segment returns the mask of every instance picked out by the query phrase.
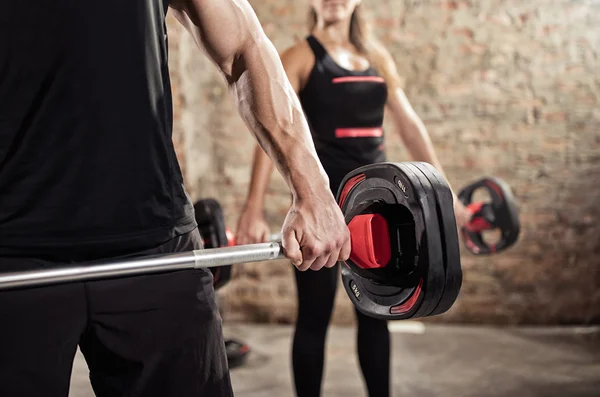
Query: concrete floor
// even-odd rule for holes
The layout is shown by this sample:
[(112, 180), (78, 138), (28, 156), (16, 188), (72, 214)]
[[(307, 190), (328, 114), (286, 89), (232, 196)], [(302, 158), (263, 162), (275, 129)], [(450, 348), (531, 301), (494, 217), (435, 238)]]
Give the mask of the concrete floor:
[[(508, 329), (430, 325), (414, 322), (396, 322), (391, 324), (393, 353), (393, 396), (442, 397), (600, 397), (600, 328), (532, 328)], [(252, 347), (246, 366), (230, 371), (236, 396), (251, 397), (293, 397), (289, 360), (289, 351), (292, 328), (285, 326), (229, 325), (225, 327), (225, 336), (240, 338)], [(355, 329), (331, 327), (328, 340), (328, 355), (323, 396), (332, 397), (366, 396), (355, 353)], [(84, 397), (93, 396), (88, 379), (87, 368), (82, 356), (78, 353), (74, 365), (70, 397)]]

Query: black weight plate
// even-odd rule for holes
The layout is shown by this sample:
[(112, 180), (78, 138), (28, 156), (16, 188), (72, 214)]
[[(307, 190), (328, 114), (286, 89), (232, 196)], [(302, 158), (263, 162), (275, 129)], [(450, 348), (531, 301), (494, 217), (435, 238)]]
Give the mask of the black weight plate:
[[(227, 232), (224, 216), (222, 208), (217, 200), (212, 198), (199, 199), (194, 204), (195, 219), (198, 225), (198, 229), (203, 240), (204, 248), (208, 249), (213, 248), (224, 247), (228, 245)], [(213, 286), (216, 291), (229, 282), (231, 278), (232, 266), (230, 265), (210, 268), (210, 270), (213, 274)]]
[(458, 296), (462, 283), (462, 271), (460, 257), (460, 252), (458, 234), (455, 216), (453, 206), (453, 198), (451, 190), (448, 184), (438, 170), (428, 163), (422, 162), (413, 163), (430, 182), (436, 197), (437, 205), (438, 218), (441, 222), (440, 228), (442, 245), (444, 249), (444, 261), (445, 265), (446, 281), (443, 294), (437, 306), (429, 315), (435, 315), (442, 314), (451, 308)]
[(231, 279), (232, 275), (232, 265), (223, 265), (225, 266), (211, 267), (210, 269), (213, 274), (213, 286), (215, 290), (218, 290), (228, 283)]
[[(362, 277), (356, 273), (352, 271), (348, 265), (341, 263), (341, 270), (342, 282), (348, 296), (358, 311), (369, 317), (384, 320), (399, 320), (412, 318), (422, 299), (423, 294), (415, 295), (418, 292), (416, 288), (408, 288), (400, 289), (387, 298), (395, 300), (393, 304), (385, 302), (381, 302), (381, 295), (377, 284), (370, 280)], [(401, 312), (392, 312), (390, 308), (401, 306), (410, 301), (414, 297), (412, 304), (407, 309)], [(373, 293), (368, 290), (376, 289), (377, 293)]]
[[(337, 193), (337, 198), (348, 223), (357, 215), (363, 213), (370, 213), (372, 204), (385, 206), (385, 210), (400, 211), (388, 219), (389, 223), (393, 258), (385, 268), (373, 271), (360, 269), (351, 261), (342, 264), (342, 277), (345, 290), (358, 311), (370, 317), (388, 320), (396, 320), (414, 317), (424, 296), (420, 285), (424, 284), (420, 275), (425, 272), (422, 268), (427, 266), (425, 249), (427, 244), (421, 240), (425, 227), (422, 210), (419, 201), (422, 192), (416, 192), (412, 182), (395, 163), (379, 163), (355, 169), (345, 177)], [(413, 239), (403, 239), (404, 245), (395, 239), (411, 234)], [(408, 224), (402, 213), (410, 213), (412, 218)]]
[(232, 369), (240, 367), (244, 365), (247, 359), (250, 349), (248, 345), (237, 340), (233, 339), (225, 340), (225, 346), (228, 363), (229, 368)]
[(427, 276), (423, 288), (425, 294), (423, 302), (414, 317), (424, 317), (429, 315), (437, 306), (443, 294), (444, 288), (446, 281), (446, 274), (444, 268), (444, 260), (443, 249), (441, 241), (441, 224), (438, 217), (436, 196), (429, 181), (412, 162), (405, 162), (397, 165), (403, 170), (412, 181), (414, 185), (421, 186), (418, 190), (422, 193), (419, 198), (425, 219), (428, 259)]
[[(349, 262), (354, 271), (364, 277), (386, 284), (394, 282), (399, 285), (405, 285), (416, 279), (413, 274), (418, 262), (419, 246), (421, 242), (421, 236), (425, 229), (421, 208), (417, 199), (419, 195), (412, 192), (412, 186), (405, 174), (392, 163), (378, 163), (356, 169), (346, 176), (338, 191), (338, 201), (348, 224), (357, 215), (365, 213), (381, 213), (388, 222), (390, 234), (390, 247), (392, 255), (391, 263), (381, 269), (362, 269), (351, 260)], [(398, 244), (402, 238), (404, 244)], [(417, 284), (412, 283), (411, 288)]]
[(458, 194), (459, 199), (466, 205), (472, 204), (472, 197), (475, 191), (481, 188), (485, 189), (491, 197), (492, 201), (491, 205), (493, 209), (493, 227), (501, 229), (501, 238), (497, 243), (491, 245), (484, 241), (482, 233), (478, 232), (471, 232), (462, 227), (461, 234), (464, 235), (466, 248), (472, 253), (476, 255), (492, 254), (500, 252), (515, 244), (518, 239), (520, 231), (519, 211), (515, 198), (509, 185), (499, 178), (491, 177), (487, 177), (479, 180), (464, 187)]

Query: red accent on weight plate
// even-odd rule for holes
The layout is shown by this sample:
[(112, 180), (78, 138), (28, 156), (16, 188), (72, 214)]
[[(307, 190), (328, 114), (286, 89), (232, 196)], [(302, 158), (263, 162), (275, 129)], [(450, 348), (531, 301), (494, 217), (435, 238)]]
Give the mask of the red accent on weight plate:
[(409, 312), (413, 308), (417, 301), (422, 291), (423, 279), (421, 278), (419, 283), (417, 287), (412, 295), (407, 301), (400, 305), (396, 306), (390, 308), (390, 314), (403, 314)]
[(391, 259), (391, 252), (389, 232), (387, 220), (381, 214), (361, 214), (353, 218), (348, 226), (351, 238), (351, 250), (350, 259), (359, 267), (363, 269), (373, 269), (385, 267)]
[(340, 196), (339, 203), (340, 208), (342, 207), (348, 195), (352, 188), (365, 179), (367, 178), (364, 174), (360, 174), (355, 176), (346, 182)]
[(468, 247), (474, 254), (478, 254), (480, 252), (480, 248), (465, 234), (464, 236), (465, 238), (465, 242)]
[(368, 137), (379, 137), (383, 136), (383, 129), (380, 127), (374, 127), (372, 128), (339, 128), (335, 130), (335, 134), (336, 138), (347, 138)]
[(479, 211), (480, 212), (482, 208), (485, 203), (483, 202), (476, 202), (467, 206), (467, 208), (473, 217), (465, 226), (465, 229), (471, 232), (479, 233), (485, 230), (492, 229), (492, 225), (483, 218), (478, 216)]
[(482, 201), (478, 201), (480, 202), (475, 202), (468, 205), (467, 208), (471, 214), (472, 215), (474, 215), (478, 213), (481, 209), (485, 203)]
[(486, 181), (486, 184), (492, 189), (496, 192), (499, 197), (501, 201), (504, 201), (504, 196), (503, 196), (501, 188), (494, 183), (490, 181)]
[(367, 82), (384, 83), (385, 81), (382, 77), (376, 76), (347, 76), (343, 77), (337, 77), (332, 79), (332, 83), (337, 84), (341, 83), (356, 82)]

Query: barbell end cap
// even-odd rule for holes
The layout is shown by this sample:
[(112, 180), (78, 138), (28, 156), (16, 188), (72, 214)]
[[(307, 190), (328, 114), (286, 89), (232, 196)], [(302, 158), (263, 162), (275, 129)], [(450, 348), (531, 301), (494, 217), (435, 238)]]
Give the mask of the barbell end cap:
[(281, 259), (285, 258), (284, 252), (282, 244), (278, 241), (275, 241), (271, 243), (272, 250), (273, 248), (273, 253), (271, 259)]

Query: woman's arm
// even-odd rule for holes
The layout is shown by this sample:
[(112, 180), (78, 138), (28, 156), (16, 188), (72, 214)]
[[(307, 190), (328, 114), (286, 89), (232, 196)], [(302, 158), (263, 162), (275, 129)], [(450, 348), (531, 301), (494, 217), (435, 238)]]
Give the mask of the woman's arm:
[[(264, 218), (264, 200), (272, 171), (274, 167), (272, 161), (260, 146), (256, 145), (254, 152), (250, 183), (246, 201), (238, 222), (236, 234), (236, 241), (240, 244), (249, 244), (261, 242), (266, 242), (270, 235), (269, 227)], [(311, 62), (312, 53), (304, 41), (284, 52), (281, 57), (282, 62), (286, 75), (297, 95), (305, 81), (306, 70), (312, 69)]]
[(245, 204), (238, 220), (236, 235), (236, 242), (239, 244), (250, 244), (263, 242), (267, 242), (270, 235), (270, 229), (263, 215), (264, 198), (273, 168), (273, 164), (267, 155), (258, 144), (255, 146), (251, 177), (248, 193)]
[(399, 133), (404, 144), (413, 160), (427, 162), (443, 173), (443, 168), (441, 163), (438, 158), (427, 130), (424, 124), (412, 107), (407, 98), (404, 92), (401, 88), (395, 88), (390, 93), (387, 103), (387, 108), (393, 123)]
[[(443, 167), (436, 153), (429, 134), (424, 124), (411, 105), (403, 90), (399, 87), (391, 87), (386, 106), (390, 115), (392, 122), (400, 134), (401, 138), (413, 161), (420, 161), (429, 163), (442, 173), (445, 177)], [(471, 219), (471, 214), (459, 200), (453, 190), (455, 216), (459, 227), (464, 225)], [(385, 55), (386, 62), (390, 62), (389, 66), (392, 71), (397, 74), (396, 67), (390, 54), (386, 52)], [(397, 81), (401, 80), (396, 75)]]

